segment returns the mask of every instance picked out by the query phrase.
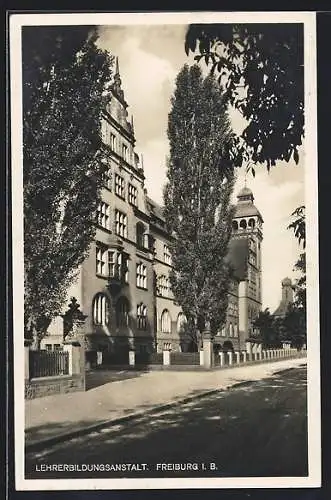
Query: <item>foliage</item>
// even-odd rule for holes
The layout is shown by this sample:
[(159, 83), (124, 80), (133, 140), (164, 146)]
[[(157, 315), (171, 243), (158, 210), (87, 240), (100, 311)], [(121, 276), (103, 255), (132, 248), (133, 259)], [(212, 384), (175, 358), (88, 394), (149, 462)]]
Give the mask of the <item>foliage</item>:
[(299, 272), (300, 274), (299, 278), (296, 280), (295, 287), (295, 304), (300, 308), (306, 309), (306, 253), (304, 252), (300, 254), (299, 258), (294, 267), (294, 270)]
[(259, 331), (259, 339), (262, 343), (264, 347), (278, 347), (280, 344), (282, 324), (271, 314), (269, 308), (267, 308), (263, 311), (260, 311), (257, 317), (254, 322), (254, 328), (257, 328)]
[(292, 156), (297, 164), (299, 160), (298, 148), (301, 144), (304, 131), (303, 26), (299, 23), (283, 24), (250, 24), (202, 24), (190, 25), (186, 35), (185, 47), (186, 53), (199, 51), (195, 57), (197, 61), (204, 60), (211, 68), (211, 73), (216, 74), (223, 90), (223, 94), (230, 104), (239, 110), (248, 123), (241, 136), (233, 142), (232, 147), (236, 165), (240, 166), (245, 161), (256, 163), (266, 163), (268, 169), (279, 160), (289, 161)]
[(295, 304), (290, 304), (286, 314), (283, 320), (283, 326), (286, 333), (287, 340), (291, 340), (292, 347), (300, 348), (305, 341), (306, 337), (306, 309), (302, 307), (299, 307)]
[(305, 206), (301, 206), (297, 208), (296, 208), (292, 214), (291, 215), (292, 219), (293, 219), (291, 223), (289, 224), (288, 229), (290, 229), (294, 231), (294, 235), (298, 240), (300, 246), (301, 242), (303, 244), (303, 248), (305, 249), (306, 243), (306, 226), (305, 219), (306, 221), (305, 212)]
[(225, 104), (214, 79), (210, 76), (204, 80), (200, 69), (196, 64), (189, 69), (186, 64), (178, 74), (168, 122), (168, 136), (170, 144), (170, 154), (167, 171), (167, 182), (164, 193), (165, 215), (168, 229), (175, 237), (170, 249), (174, 270), (170, 276), (171, 285), (176, 301), (182, 308), (187, 320), (187, 329), (202, 332), (208, 321), (214, 334), (225, 319), (227, 304), (227, 295), (231, 270), (225, 259), (231, 234), (232, 208), (230, 202), (234, 179), (233, 166), (229, 158), (227, 149), (231, 136), (228, 118), (225, 111)]
[(78, 26), (53, 27), (49, 26), (37, 27), (23, 27), (22, 37), (23, 57), (23, 147), (24, 203), (25, 314), (25, 336), (42, 339), (52, 319), (59, 314), (65, 300), (68, 287), (72, 284), (78, 267), (85, 258), (95, 233), (95, 211), (100, 199), (103, 172), (102, 161), (104, 154), (101, 148), (100, 129), (100, 116), (107, 99), (111, 74), (112, 57), (96, 47), (96, 31), (90, 27)]

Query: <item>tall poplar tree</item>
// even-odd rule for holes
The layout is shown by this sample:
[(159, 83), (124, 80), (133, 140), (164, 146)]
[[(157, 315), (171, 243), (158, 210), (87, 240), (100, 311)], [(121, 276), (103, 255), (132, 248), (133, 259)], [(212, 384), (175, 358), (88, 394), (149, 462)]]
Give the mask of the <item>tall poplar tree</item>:
[(32, 26), (23, 28), (22, 35), (23, 63), (23, 158), (24, 200), (25, 338), (34, 338), (36, 347), (45, 334), (52, 319), (59, 314), (66, 298), (66, 294), (75, 277), (78, 267), (85, 258), (95, 232), (95, 212), (100, 198), (103, 173), (103, 152), (100, 135), (100, 124), (101, 112), (109, 97), (108, 92), (111, 75), (112, 58), (96, 46), (96, 29), (83, 26)]
[(173, 270), (169, 277), (176, 302), (181, 306), (187, 319), (186, 327), (197, 344), (208, 321), (213, 334), (217, 332), (225, 318), (228, 300), (228, 291), (231, 269), (227, 261), (228, 245), (231, 234), (232, 207), (230, 202), (234, 181), (233, 165), (229, 159), (228, 150), (231, 133), (225, 105), (216, 82), (211, 75), (204, 79), (200, 69), (196, 64), (189, 68), (186, 64), (177, 76), (175, 90), (168, 122), (168, 136), (170, 144), (170, 156), (168, 160), (167, 181), (164, 192), (165, 216), (168, 228), (174, 237), (171, 247)]

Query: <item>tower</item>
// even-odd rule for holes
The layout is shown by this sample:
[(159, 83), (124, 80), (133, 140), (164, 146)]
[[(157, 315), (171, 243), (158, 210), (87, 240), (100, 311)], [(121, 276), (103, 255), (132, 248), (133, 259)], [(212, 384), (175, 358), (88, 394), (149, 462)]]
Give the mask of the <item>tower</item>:
[(294, 292), (293, 294), (294, 287), (290, 278), (287, 277), (282, 280), (281, 284), (282, 290), (282, 297), (279, 305), (273, 314), (274, 317), (285, 317), (286, 314), (291, 303), (292, 304), (294, 300)]
[(239, 306), (239, 329), (242, 335), (249, 337), (253, 332), (253, 322), (260, 312), (262, 304), (262, 275), (261, 277), (262, 265), (261, 251), (263, 236), (262, 227), (263, 223), (263, 219), (261, 214), (254, 204), (254, 197), (252, 191), (245, 186), (237, 195), (237, 202), (232, 223), (232, 245), (237, 248), (236, 252), (241, 254), (242, 277), (239, 283), (239, 292), (238, 296)]

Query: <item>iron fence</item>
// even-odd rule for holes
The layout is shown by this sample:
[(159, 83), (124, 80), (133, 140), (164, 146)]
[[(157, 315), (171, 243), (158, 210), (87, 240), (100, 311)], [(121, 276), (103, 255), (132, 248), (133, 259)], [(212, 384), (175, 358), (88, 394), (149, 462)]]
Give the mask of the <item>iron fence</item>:
[(190, 352), (186, 353), (178, 352), (171, 352), (170, 355), (170, 364), (173, 365), (200, 365), (200, 353), (198, 352)]
[(69, 353), (60, 351), (48, 351), (44, 350), (36, 351), (32, 350), (28, 353), (30, 357), (29, 362), (30, 378), (45, 377), (50, 376), (69, 375)]

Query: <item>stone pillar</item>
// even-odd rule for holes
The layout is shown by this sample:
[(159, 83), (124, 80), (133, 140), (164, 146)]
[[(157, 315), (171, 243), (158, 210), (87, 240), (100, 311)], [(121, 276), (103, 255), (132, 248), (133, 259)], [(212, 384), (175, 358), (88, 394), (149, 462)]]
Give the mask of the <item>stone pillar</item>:
[(163, 365), (168, 366), (170, 365), (170, 351), (168, 350), (164, 350), (163, 353)]
[(229, 365), (230, 367), (233, 363), (233, 352), (231, 351), (228, 352), (229, 358)]
[(262, 350), (261, 357), (262, 360), (265, 360), (266, 358), (266, 351), (264, 350)]
[(204, 351), (202, 350), (199, 351), (200, 359), (200, 366), (203, 366), (204, 364)]
[(69, 361), (69, 375), (72, 375), (73, 373), (73, 347), (72, 343), (67, 343), (63, 345), (63, 350), (68, 353)]
[(97, 351), (97, 366), (98, 366), (102, 365), (103, 359), (103, 352), (101, 351)]
[(63, 345), (63, 350), (69, 354), (69, 375), (78, 375), (82, 373), (85, 373), (85, 366), (83, 371), (82, 369), (82, 361), (81, 363), (82, 352), (80, 343), (76, 342), (68, 342)]
[(223, 367), (224, 367), (225, 363), (225, 358), (224, 353), (222, 350), (219, 354), (220, 358), (220, 366)]
[(30, 349), (31, 341), (26, 339), (24, 341), (24, 378), (25, 380), (29, 380), (30, 378)]
[(135, 351), (133, 350), (129, 350), (129, 365), (130, 367), (134, 367), (135, 365)]
[(243, 353), (243, 363), (246, 363), (247, 361), (247, 353), (245, 350)]
[(252, 343), (248, 341), (246, 341), (246, 347), (247, 357), (248, 361), (252, 361), (253, 357), (252, 359)]
[(240, 352), (236, 351), (238, 352), (235, 352), (236, 358), (236, 362), (239, 366), (240, 362)]
[(212, 366), (212, 355), (213, 357), (212, 341), (210, 332), (209, 328), (203, 332), (203, 342), (204, 362), (204, 367), (209, 370)]

